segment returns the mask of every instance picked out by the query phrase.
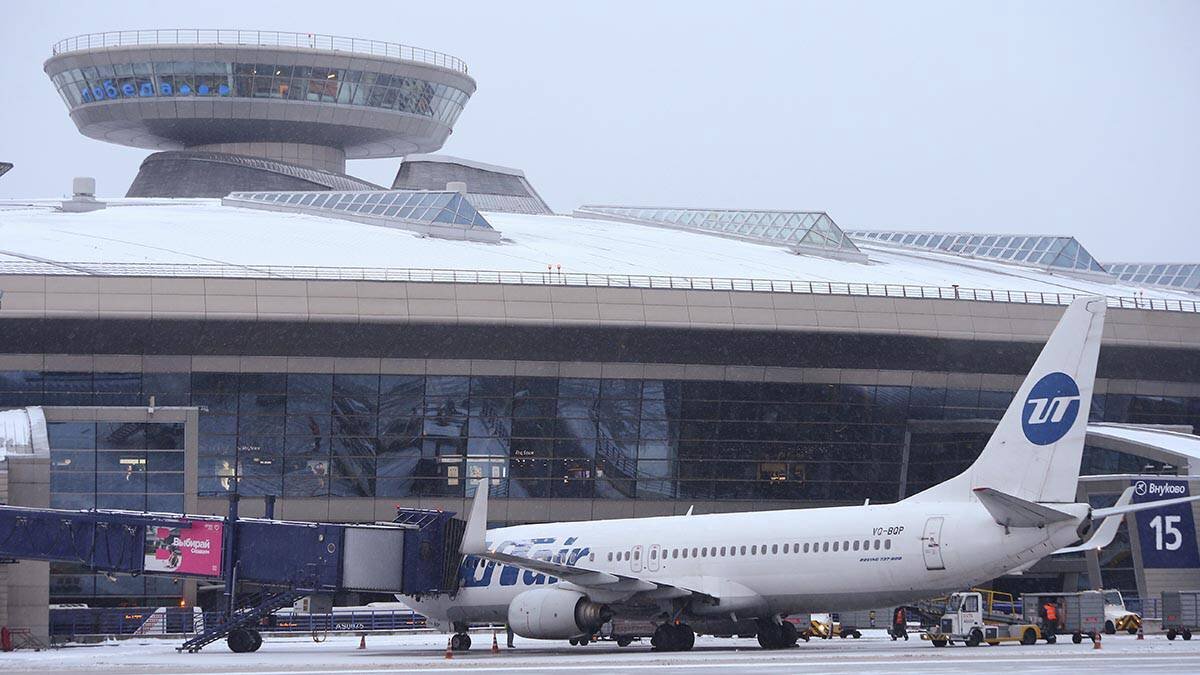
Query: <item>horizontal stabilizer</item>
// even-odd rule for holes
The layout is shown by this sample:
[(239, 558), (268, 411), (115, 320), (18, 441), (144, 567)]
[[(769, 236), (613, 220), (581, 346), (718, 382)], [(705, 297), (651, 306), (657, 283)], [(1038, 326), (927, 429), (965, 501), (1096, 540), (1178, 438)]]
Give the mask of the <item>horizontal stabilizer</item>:
[(1196, 495), (1186, 497), (1124, 505), (1125, 506), (1115, 505), (1112, 507), (1097, 509), (1093, 509), (1092, 514), (1092, 518), (1106, 518), (1113, 515), (1121, 515), (1129, 513), (1158, 508), (1200, 500), (1200, 495)]
[(1072, 515), (989, 488), (983, 487), (973, 489), (975, 494), (997, 523), (1005, 527), (1018, 528), (1043, 527), (1048, 524), (1074, 519)]
[[(1056, 550), (1052, 555), (1102, 549), (1112, 543), (1121, 523), (1124, 514), (1106, 516), (1094, 533), (1087, 542), (1076, 546), (1067, 547)], [(1130, 487), (1124, 491), (1115, 504), (1116, 507), (1128, 505), (1132, 499), (1134, 488)]]

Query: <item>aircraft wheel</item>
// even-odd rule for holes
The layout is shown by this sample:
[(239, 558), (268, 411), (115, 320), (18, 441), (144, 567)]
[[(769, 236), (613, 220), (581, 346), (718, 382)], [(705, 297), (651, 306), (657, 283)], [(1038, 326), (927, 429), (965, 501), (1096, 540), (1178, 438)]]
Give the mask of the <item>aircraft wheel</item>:
[(1072, 641), (1076, 644), (1080, 644), (1082, 641), (1082, 635), (1079, 633), (1074, 633), (1072, 636)]
[(1036, 643), (1037, 637), (1036, 631), (1032, 628), (1027, 628), (1022, 634), (1020, 643), (1023, 645), (1032, 645)]
[(616, 637), (616, 642), (619, 647), (625, 647), (629, 646), (632, 642), (632, 638), (626, 637)]
[(586, 646), (590, 643), (590, 638), (586, 636), (578, 639), (578, 645), (581, 646)]
[(782, 627), (769, 619), (758, 619), (758, 625), (757, 638), (761, 647), (765, 649), (777, 649), (782, 646), (783, 640)]
[(1173, 629), (1171, 629), (1166, 632), (1166, 636), (1168, 640), (1172, 641), (1176, 638), (1177, 632)]
[(688, 624), (682, 624), (676, 627), (676, 636), (678, 640), (678, 651), (689, 651), (694, 647), (696, 634)]
[(451, 638), (451, 650), (456, 652), (469, 650), (471, 646), (471, 639), (469, 635), (465, 633), (456, 633)]
[(785, 648), (794, 647), (797, 643), (799, 639), (799, 633), (794, 623), (786, 621), (781, 624), (781, 646)]
[(570, 638), (568, 641), (571, 646), (578, 646), (578, 639), (574, 638)]
[(1191, 639), (1192, 633), (1190, 629), (1184, 628), (1181, 634), (1184, 640), (1187, 641)]
[(1111, 620), (1106, 620), (1104, 627), (1104, 634), (1112, 635), (1116, 633), (1116, 628), (1114, 624)]

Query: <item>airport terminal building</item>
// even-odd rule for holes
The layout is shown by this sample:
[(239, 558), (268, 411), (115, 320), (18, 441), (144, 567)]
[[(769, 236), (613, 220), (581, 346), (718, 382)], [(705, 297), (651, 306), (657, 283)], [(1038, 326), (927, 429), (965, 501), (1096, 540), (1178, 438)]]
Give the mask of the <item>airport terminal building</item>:
[[(145, 163), (129, 195), (77, 214), (56, 201), (13, 201), (0, 206), (5, 237), (0, 266), (0, 408), (37, 408), (46, 428), (48, 506), (223, 513), (229, 492), (243, 496), (243, 514), (262, 514), (264, 496), (278, 496), (277, 515), (286, 519), (390, 520), (397, 505), (463, 511), (470, 478), (489, 478), (495, 524), (896, 501), (952, 476), (973, 461), (1068, 301), (1079, 294), (1105, 295), (1110, 302), (1082, 474), (1081, 497), (1105, 505), (1133, 481), (1191, 481), (1200, 465), (1200, 306), (1194, 264), (1129, 266), (1142, 278), (1120, 277), (1067, 232), (1030, 235), (843, 230), (830, 213), (591, 205), (555, 215), (520, 170), (427, 153), (440, 147), (475, 85), (459, 62), (398, 52), (361, 58), (322, 40), (249, 48), (198, 35), (212, 44), (111, 44), (120, 38), (69, 41), (46, 64), (80, 130), (96, 138), (163, 149), (169, 156)], [(1166, 587), (1200, 584), (1195, 513), (1188, 507), (1177, 548), (1165, 551), (1140, 521), (1101, 555), (1048, 561), (1007, 585), (1086, 587), (1098, 572), (1107, 586), (1146, 596)], [(195, 596), (184, 585), (134, 578), (107, 579), (57, 564), (50, 570), (51, 601), (151, 605)], [(405, 156), (392, 188), (358, 184), (344, 173), (344, 157)], [(245, 119), (274, 105), (313, 108), (313, 119), (282, 126)], [(205, 194), (170, 191), (200, 165), (221, 167)], [(134, 111), (144, 105), (159, 115), (214, 117), (164, 125)], [(287, 149), (325, 123), (323, 146)], [(241, 71), (259, 62), (272, 65), (269, 85)], [(432, 91), (427, 108), (401, 93)], [(292, 77), (279, 94), (285, 59)], [(343, 114), (360, 125), (327, 122)]]

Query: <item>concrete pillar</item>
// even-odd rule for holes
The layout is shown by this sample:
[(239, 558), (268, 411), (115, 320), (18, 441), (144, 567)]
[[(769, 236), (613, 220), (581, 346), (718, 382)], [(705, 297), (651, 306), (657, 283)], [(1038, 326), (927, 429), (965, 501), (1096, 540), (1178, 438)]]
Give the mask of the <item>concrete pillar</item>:
[[(8, 566), (7, 595), (8, 627), (13, 628), (28, 628), (34, 637), (44, 642), (49, 643), (49, 562), (21, 561)], [(8, 503), (15, 506), (46, 508), (50, 506), (49, 471), (49, 457), (33, 455), (25, 456), (9, 454), (6, 459), (8, 466)]]

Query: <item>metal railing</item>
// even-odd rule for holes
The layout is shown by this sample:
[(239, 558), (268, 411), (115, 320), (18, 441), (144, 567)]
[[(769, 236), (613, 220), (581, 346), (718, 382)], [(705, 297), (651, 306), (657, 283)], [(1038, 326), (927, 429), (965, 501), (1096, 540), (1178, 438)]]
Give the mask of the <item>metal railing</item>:
[[(788, 293), (800, 294), (948, 300), (1048, 305), (1067, 305), (1075, 298), (1086, 294), (897, 284), (645, 275), (574, 273), (554, 271), (535, 272), (438, 269), (424, 269), (172, 263), (125, 263), (0, 261), (0, 274), (80, 275), (134, 277), (257, 278), (308, 280), (337, 280), (439, 283), (528, 285)], [(1200, 312), (1200, 300), (1108, 296), (1108, 307), (1195, 313)]]
[(52, 46), (53, 56), (76, 51), (113, 47), (148, 45), (233, 45), (283, 47), (343, 52), (400, 59), (433, 65), (468, 74), (467, 65), (460, 59), (451, 55), (418, 47), (382, 41), (320, 34), (272, 31), (203, 29), (154, 29), (156, 30), (114, 31), (78, 35), (60, 40)]
[[(206, 627), (219, 625), (225, 619), (221, 612), (201, 612), (188, 608), (169, 607), (165, 608), (145, 607), (141, 608), (95, 608), (53, 609), (50, 613), (50, 634), (57, 639), (68, 639), (84, 636), (183, 636), (202, 633)], [(279, 612), (254, 626), (258, 630), (277, 633), (343, 632), (387, 632), (420, 630), (426, 628), (426, 617), (411, 610), (380, 610), (360, 609), (347, 611), (338, 609), (331, 613), (313, 614), (294, 612)]]

